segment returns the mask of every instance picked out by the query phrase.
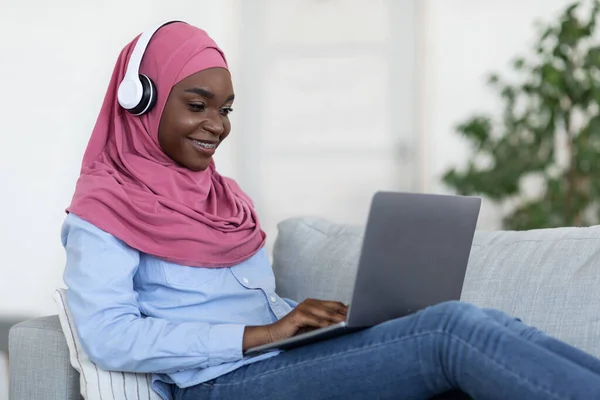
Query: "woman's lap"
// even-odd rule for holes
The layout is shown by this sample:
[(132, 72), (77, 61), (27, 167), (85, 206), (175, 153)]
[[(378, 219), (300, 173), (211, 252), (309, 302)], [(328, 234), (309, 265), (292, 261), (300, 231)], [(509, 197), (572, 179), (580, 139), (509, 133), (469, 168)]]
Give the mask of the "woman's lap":
[[(522, 387), (524, 398), (561, 398), (563, 388), (546, 385), (544, 376), (529, 374), (538, 362), (555, 362), (554, 357), (542, 351), (541, 358), (530, 360), (526, 357), (537, 357), (539, 349), (533, 352), (525, 346), (519, 335), (529, 329), (514, 319), (494, 310), (482, 310), (464, 303), (452, 302), (436, 306), (407, 317), (390, 321), (362, 331), (288, 351), (270, 359), (246, 366), (209, 382), (186, 389), (176, 389), (176, 399), (181, 400), (210, 398), (217, 399), (241, 398), (282, 399), (368, 399), (374, 396), (379, 399), (425, 399), (460, 386), (480, 394), (487, 390), (494, 390), (498, 398), (518, 398), (514, 387), (507, 387), (507, 382), (518, 382)], [(548, 379), (560, 372), (550, 367)], [(511, 361), (520, 363), (515, 371), (511, 370)], [(585, 371), (575, 377), (581, 380), (588, 377)], [(494, 337), (496, 330), (502, 332), (502, 337)], [(484, 374), (483, 369), (494, 374)], [(577, 379), (573, 384), (582, 384)], [(523, 350), (526, 356), (519, 355)]]
[[(397, 386), (409, 385), (414, 389), (407, 391), (405, 399), (430, 397), (431, 393), (419, 378), (421, 374), (418, 359), (408, 359), (403, 349), (417, 348), (420, 334), (412, 334), (390, 339), (383, 329), (386, 323), (366, 330), (348, 334), (337, 338), (286, 351), (277, 356), (239, 369), (210, 382), (192, 388), (193, 396), (181, 399), (195, 399), (208, 398), (233, 399), (245, 392), (245, 398), (276, 399), (361, 398), (372, 398), (374, 392), (379, 399), (392, 398), (397, 399)], [(399, 363), (407, 366), (403, 371), (396, 370), (393, 388), (388, 387), (391, 379), (379, 380), (380, 370), (387, 366), (376, 358), (383, 353), (378, 349), (383, 343), (389, 344), (390, 349), (385, 354), (386, 359), (397, 359)], [(411, 323), (410, 318), (393, 321), (401, 323), (406, 330)]]

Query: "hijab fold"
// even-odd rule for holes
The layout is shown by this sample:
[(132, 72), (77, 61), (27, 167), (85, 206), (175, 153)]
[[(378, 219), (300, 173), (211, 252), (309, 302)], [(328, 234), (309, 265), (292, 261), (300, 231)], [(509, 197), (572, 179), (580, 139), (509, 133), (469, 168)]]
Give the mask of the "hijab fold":
[(157, 87), (157, 100), (153, 110), (140, 117), (133, 116), (119, 106), (117, 99), (118, 86), (125, 74), (129, 58), (139, 37), (127, 44), (118, 57), (103, 104), (83, 158), (81, 170), (72, 201), (66, 211), (74, 214), (116, 237), (135, 249), (171, 262), (193, 267), (229, 267), (245, 261), (257, 252), (265, 243), (265, 237), (250, 199), (233, 180), (219, 175), (212, 161), (207, 171), (194, 172), (176, 164), (162, 151), (158, 143), (158, 128), (161, 116), (172, 87), (188, 76), (208, 68), (227, 68), (226, 57), (204, 30), (176, 21), (163, 27), (155, 33), (147, 48), (139, 71), (150, 77)]

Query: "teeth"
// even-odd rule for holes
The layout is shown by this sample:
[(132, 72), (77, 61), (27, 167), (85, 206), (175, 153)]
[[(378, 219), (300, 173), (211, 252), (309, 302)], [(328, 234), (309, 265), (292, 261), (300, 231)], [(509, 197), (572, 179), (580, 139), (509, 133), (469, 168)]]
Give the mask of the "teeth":
[(216, 148), (216, 144), (210, 144), (202, 142), (201, 142), (197, 140), (192, 139), (193, 142), (199, 146), (205, 148), (209, 149), (213, 149)]

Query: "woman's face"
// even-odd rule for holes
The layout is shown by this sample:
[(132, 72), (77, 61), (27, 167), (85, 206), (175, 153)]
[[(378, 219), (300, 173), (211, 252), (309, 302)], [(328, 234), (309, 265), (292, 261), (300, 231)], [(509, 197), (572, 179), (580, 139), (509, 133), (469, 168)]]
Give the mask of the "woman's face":
[(201, 171), (206, 169), (210, 164), (213, 154), (220, 143), (229, 135), (231, 127), (228, 115), (232, 110), (234, 95), (230, 73), (225, 68), (210, 68), (194, 74), (177, 83), (171, 90), (160, 120), (158, 135), (159, 144), (166, 155), (179, 164), (193, 171)]

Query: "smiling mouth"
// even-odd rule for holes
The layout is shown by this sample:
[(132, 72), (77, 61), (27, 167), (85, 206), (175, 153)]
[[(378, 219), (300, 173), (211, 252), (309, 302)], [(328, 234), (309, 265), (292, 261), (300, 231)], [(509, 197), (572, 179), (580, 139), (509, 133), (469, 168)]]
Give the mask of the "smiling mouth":
[(202, 148), (211, 150), (216, 148), (217, 147), (217, 143), (205, 142), (190, 138), (191, 141), (196, 145)]

